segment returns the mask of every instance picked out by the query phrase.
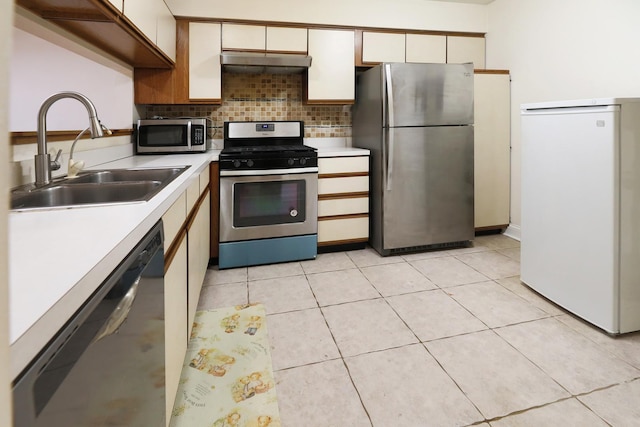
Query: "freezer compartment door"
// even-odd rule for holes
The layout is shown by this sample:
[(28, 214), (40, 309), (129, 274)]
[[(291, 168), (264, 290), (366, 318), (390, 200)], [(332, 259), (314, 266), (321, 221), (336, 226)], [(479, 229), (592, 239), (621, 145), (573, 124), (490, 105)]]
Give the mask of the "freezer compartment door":
[(390, 250), (472, 240), (474, 236), (474, 202), (473, 126), (450, 126), (446, 127), (434, 127), (390, 129), (385, 132), (382, 187), (383, 205), (383, 250)]
[(385, 107), (386, 127), (431, 126), (473, 124), (473, 64), (429, 64), (391, 63), (383, 64), (385, 76), (384, 81), (386, 92), (386, 103)]

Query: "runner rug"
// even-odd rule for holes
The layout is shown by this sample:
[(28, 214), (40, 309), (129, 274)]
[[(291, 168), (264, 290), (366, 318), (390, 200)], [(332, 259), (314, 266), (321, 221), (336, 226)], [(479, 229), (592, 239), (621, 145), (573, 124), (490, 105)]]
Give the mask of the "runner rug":
[(226, 426), (249, 427), (281, 427), (266, 326), (266, 313), (263, 304), (252, 304), (197, 312), (194, 323), (170, 424), (171, 427), (211, 427)]

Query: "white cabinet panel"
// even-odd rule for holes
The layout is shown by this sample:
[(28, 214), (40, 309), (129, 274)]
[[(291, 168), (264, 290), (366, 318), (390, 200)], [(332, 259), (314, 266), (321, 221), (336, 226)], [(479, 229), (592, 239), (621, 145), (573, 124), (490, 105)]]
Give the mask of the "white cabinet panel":
[(267, 32), (266, 47), (267, 51), (301, 52), (307, 53), (307, 28), (267, 27)]
[(164, 2), (160, 2), (157, 20), (156, 44), (162, 51), (174, 61), (176, 60), (176, 23), (175, 19)]
[(446, 36), (434, 35), (412, 34), (406, 34), (406, 62), (419, 63), (446, 63), (447, 57), (447, 40)]
[(207, 268), (209, 259), (210, 213), (210, 195), (207, 195), (200, 206), (188, 231), (188, 294), (187, 298), (188, 316), (187, 335), (189, 336), (191, 332), (200, 294)]
[(363, 31), (362, 50), (362, 62), (366, 63), (371, 62), (375, 63), (380, 62), (405, 62), (405, 34), (395, 33), (383, 33)]
[(164, 233), (164, 247), (165, 253), (171, 245), (183, 224), (186, 219), (187, 212), (186, 205), (186, 195), (184, 192), (166, 212), (162, 217)]
[(474, 170), (475, 180), (474, 184), (475, 200), (474, 204), (475, 216), (474, 224), (476, 228), (508, 225), (510, 212), (510, 82), (508, 74), (474, 74)]
[(363, 239), (368, 237), (369, 225), (369, 221), (368, 217), (358, 217), (356, 218), (349, 218), (330, 220), (322, 220), (318, 221), (318, 242), (320, 243), (336, 241), (336, 242), (354, 239)]
[(485, 69), (485, 39), (481, 37), (447, 36), (447, 63), (464, 63), (473, 62), (475, 69)]
[(222, 49), (239, 50), (265, 50), (266, 44), (265, 40), (266, 34), (266, 27), (264, 26), (236, 24), (222, 24)]
[(190, 22), (189, 25), (189, 98), (193, 100), (204, 99), (221, 99), (221, 66), (220, 62), (221, 44), (221, 25), (216, 23)]
[(367, 192), (369, 189), (369, 176), (356, 176), (354, 177), (323, 178), (318, 180), (318, 190), (319, 194), (336, 194), (358, 192)]
[(210, 171), (209, 167), (207, 167), (200, 173), (199, 178), (199, 193), (201, 194), (205, 191), (209, 184), (210, 180)]
[(118, 10), (118, 11), (123, 12), (123, 8), (124, 0), (109, 0), (109, 2), (115, 6)]
[(199, 178), (193, 180), (186, 190), (186, 198), (187, 212), (190, 212), (193, 208), (199, 197), (200, 193)]
[(369, 207), (369, 201), (368, 197), (353, 197), (349, 198), (318, 200), (318, 216), (323, 217), (354, 214), (368, 213)]
[(369, 156), (344, 156), (346, 157), (324, 158), (318, 158), (318, 164), (319, 174), (353, 173), (356, 172), (368, 172), (369, 168)]
[(150, 40), (154, 43), (156, 42), (157, 14), (157, 7), (156, 0), (127, 0), (124, 4), (124, 15)]
[(309, 29), (308, 34), (308, 52), (312, 59), (312, 64), (308, 71), (308, 82), (307, 101), (321, 103), (340, 103), (344, 101), (353, 102), (355, 94), (355, 60), (354, 51), (355, 47), (354, 30), (337, 30)]

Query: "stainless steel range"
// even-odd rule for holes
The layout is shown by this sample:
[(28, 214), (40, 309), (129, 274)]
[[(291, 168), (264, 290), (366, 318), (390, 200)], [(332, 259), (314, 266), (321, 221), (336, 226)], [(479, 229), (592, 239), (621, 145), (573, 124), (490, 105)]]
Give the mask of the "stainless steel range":
[(224, 147), (219, 156), (220, 176), (220, 230), (219, 269), (316, 258), (317, 251), (317, 203), (318, 171), (316, 150), (303, 144), (304, 124), (300, 121), (277, 121), (273, 122), (224, 122)]

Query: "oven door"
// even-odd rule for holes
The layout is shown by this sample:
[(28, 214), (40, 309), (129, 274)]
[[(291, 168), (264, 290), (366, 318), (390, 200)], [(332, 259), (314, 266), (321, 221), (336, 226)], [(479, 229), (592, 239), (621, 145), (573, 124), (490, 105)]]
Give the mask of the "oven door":
[(227, 176), (221, 170), (220, 185), (220, 242), (233, 242), (269, 238), (317, 234), (317, 184), (318, 177), (316, 168), (308, 168), (316, 172), (290, 173), (286, 171), (250, 171), (251, 175)]

